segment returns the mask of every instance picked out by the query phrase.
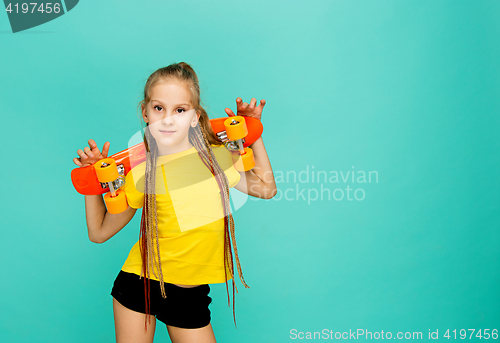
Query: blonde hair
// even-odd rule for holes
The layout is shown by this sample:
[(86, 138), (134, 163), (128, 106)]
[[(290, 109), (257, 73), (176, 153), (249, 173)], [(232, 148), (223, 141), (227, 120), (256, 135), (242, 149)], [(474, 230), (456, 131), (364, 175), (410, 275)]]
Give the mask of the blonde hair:
[[(158, 83), (170, 80), (177, 80), (191, 91), (193, 108), (200, 114), (197, 126), (189, 128), (189, 141), (196, 149), (201, 159), (214, 176), (219, 186), (224, 213), (224, 262), (225, 280), (228, 297), (228, 307), (230, 304), (230, 300), (227, 282), (227, 271), (226, 267), (228, 263), (231, 274), (233, 287), (233, 319), (236, 327), (234, 299), (236, 287), (234, 277), (233, 257), (229, 235), (230, 233), (235, 256), (237, 268), (242, 283), (246, 288), (250, 288), (244, 280), (238, 256), (234, 228), (234, 222), (230, 207), (229, 183), (226, 175), (215, 158), (211, 145), (219, 146), (224, 144), (212, 130), (209, 118), (201, 103), (200, 90), (197, 76), (193, 69), (186, 62), (180, 62), (158, 69), (149, 76), (144, 89), (144, 97), (139, 106), (146, 106), (151, 99), (150, 93), (153, 86)], [(156, 161), (158, 154), (158, 149), (156, 141), (152, 136), (147, 123), (143, 139), (146, 149), (146, 161), (144, 203), (141, 221), (140, 245), (142, 264), (141, 277), (145, 276), (144, 281), (146, 309), (146, 319), (149, 319), (150, 303), (150, 262), (153, 266), (153, 274), (159, 279), (162, 297), (166, 299), (161, 262), (158, 234), (158, 226), (155, 189), (156, 173)], [(156, 241), (157, 256), (154, 255), (154, 245)], [(155, 267), (159, 274), (154, 271)], [(147, 320), (145, 326), (147, 330)]]

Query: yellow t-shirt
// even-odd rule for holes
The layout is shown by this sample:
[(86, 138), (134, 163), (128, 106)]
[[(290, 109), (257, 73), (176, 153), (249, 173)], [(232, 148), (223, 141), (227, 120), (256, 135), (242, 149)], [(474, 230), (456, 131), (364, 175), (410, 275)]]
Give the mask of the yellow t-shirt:
[[(156, 188), (158, 231), (163, 278), (164, 282), (189, 285), (221, 283), (226, 281), (224, 270), (224, 214), (219, 187), (215, 178), (199, 156), (195, 147), (184, 151), (157, 157)], [(127, 174), (124, 189), (129, 206), (136, 208), (143, 208), (145, 161), (135, 167)], [(219, 164), (227, 176), (230, 187), (234, 187), (240, 180), (240, 174), (234, 167), (231, 153), (223, 146), (212, 145), (212, 149)], [(142, 262), (138, 240), (131, 250), (122, 268), (123, 271), (141, 275)], [(153, 269), (150, 266), (150, 279), (159, 280), (153, 273)], [(227, 281), (231, 278), (228, 264), (227, 269)], [(156, 246), (153, 254), (157, 255)]]

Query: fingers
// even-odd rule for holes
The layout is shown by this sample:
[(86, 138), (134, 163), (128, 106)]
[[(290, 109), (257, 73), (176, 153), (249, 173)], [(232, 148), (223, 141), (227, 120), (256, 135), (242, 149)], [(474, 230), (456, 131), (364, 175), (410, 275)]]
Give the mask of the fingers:
[(94, 159), (106, 158), (108, 154), (110, 145), (109, 141), (104, 144), (102, 154), (100, 152), (94, 140), (90, 139), (88, 140), (89, 147), (85, 147), (84, 149), (78, 149), (77, 152), (80, 158), (74, 158), (73, 161), (75, 164), (81, 167), (95, 163)]
[(103, 147), (102, 154), (103, 157), (106, 158), (107, 158), (109, 150), (110, 144), (110, 142), (106, 142)]
[(91, 149), (93, 149), (93, 148), (97, 147), (97, 145), (94, 140), (90, 139), (89, 139), (88, 143)]
[(82, 162), (84, 163), (87, 161), (88, 157), (82, 150), (83, 149), (79, 149), (78, 148), (77, 153), (80, 157), (79, 158), (75, 158), (74, 157), (73, 162), (80, 167), (84, 166), (83, 165)]
[(248, 105), (247, 103), (243, 102), (241, 97), (239, 97), (236, 99), (237, 105), (237, 109), (239, 110), (246, 109)]
[(238, 109), (240, 110), (249, 109), (255, 109), (253, 108), (258, 107), (262, 108), (265, 106), (266, 102), (264, 99), (261, 100), (258, 106), (256, 106), (257, 104), (257, 100), (256, 98), (252, 98), (249, 104), (243, 101), (241, 97), (238, 97), (236, 100)]
[[(87, 154), (83, 151), (81, 150), (83, 149), (79, 149), (78, 148), (77, 153), (80, 157), (81, 160), (84, 161), (88, 158)], [(86, 149), (88, 149), (87, 147)]]
[(98, 148), (96, 143), (91, 138), (89, 141), (89, 145), (94, 156), (99, 156), (101, 153)]
[(235, 116), (234, 112), (230, 109), (229, 108), (225, 108), (225, 111), (227, 115), (231, 117), (231, 116)]
[(253, 109), (255, 107), (257, 99), (256, 101), (256, 98), (252, 98), (249, 106), (249, 109)]
[(84, 151), (87, 155), (88, 157), (93, 158), (94, 156), (89, 147), (85, 147), (84, 150)]

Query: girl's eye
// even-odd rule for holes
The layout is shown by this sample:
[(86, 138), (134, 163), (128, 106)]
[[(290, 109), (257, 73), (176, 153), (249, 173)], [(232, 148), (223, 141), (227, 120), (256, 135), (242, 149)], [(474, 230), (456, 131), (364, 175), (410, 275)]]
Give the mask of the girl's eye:
[[(182, 113), (187, 111), (183, 108), (178, 108), (177, 111), (177, 113)], [(161, 111), (162, 109), (163, 108), (159, 105), (156, 105), (152, 107), (155, 109), (159, 108), (161, 109), (156, 111)], [(181, 112), (178, 111), (180, 110)]]

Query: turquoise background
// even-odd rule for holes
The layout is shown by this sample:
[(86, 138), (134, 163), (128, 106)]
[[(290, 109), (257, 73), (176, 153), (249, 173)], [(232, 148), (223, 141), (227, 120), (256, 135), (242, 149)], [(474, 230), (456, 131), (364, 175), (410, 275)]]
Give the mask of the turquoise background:
[[(250, 199), (235, 213), (237, 245), (248, 290), (238, 281), (235, 330), (224, 284), (211, 285), (212, 323), (218, 342), (292, 342), (290, 330), (347, 332), (361, 329), (376, 332), (421, 332), (426, 341), (429, 330), (438, 332), (441, 341), (447, 329), (500, 329), (500, 180), (500, 98), (500, 1), (391, 0), (349, 1), (90, 1), (81, 1), (70, 13), (33, 29), (12, 34), (6, 13), (0, 14), (0, 90), (3, 198), (0, 237), (0, 257), (3, 266), (0, 287), (0, 342), (113, 342), (114, 332), (111, 286), (139, 234), (140, 215), (105, 244), (94, 244), (88, 240), (83, 197), (75, 191), (69, 179), (77, 149), (85, 147), (91, 137), (101, 147), (110, 140), (110, 154), (121, 151), (140, 126), (136, 110), (146, 78), (158, 68), (183, 60), (191, 64), (200, 77), (203, 100), (211, 118), (225, 116), (224, 107), (236, 109), (235, 98), (266, 100), (263, 138), (280, 191), (273, 200)], [(379, 177), (369, 182), (306, 182), (285, 177), (312, 169), (328, 173), (376, 171)], [(328, 200), (326, 193), (350, 187), (364, 200)], [(155, 342), (169, 342), (165, 326), (158, 321)], [(306, 199), (324, 187), (324, 199)]]

